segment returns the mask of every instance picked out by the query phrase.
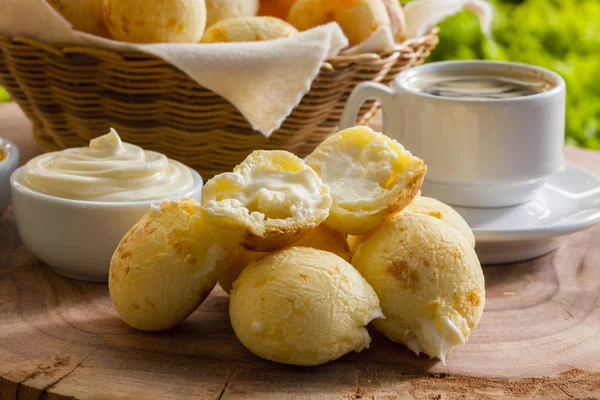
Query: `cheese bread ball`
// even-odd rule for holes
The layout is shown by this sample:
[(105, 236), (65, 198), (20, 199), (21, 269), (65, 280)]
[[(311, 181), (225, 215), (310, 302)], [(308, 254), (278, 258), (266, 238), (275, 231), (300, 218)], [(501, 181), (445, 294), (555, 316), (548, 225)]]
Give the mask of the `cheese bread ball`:
[(242, 272), (247, 266), (270, 253), (264, 252), (257, 252), (242, 250), (231, 264), (219, 277), (218, 282), (221, 288), (229, 295), (234, 283)]
[(71, 23), (74, 29), (95, 35), (105, 37), (109, 37), (109, 33), (104, 21), (103, 10), (103, 0), (48, 0), (48, 3), (56, 10), (67, 20)]
[(359, 236), (350, 235), (347, 237), (347, 241), (350, 249), (351, 254), (353, 255), (357, 248), (360, 243), (361, 243), (368, 238), (368, 233), (367, 235), (363, 235)]
[(472, 247), (475, 247), (475, 237), (471, 229), (467, 223), (458, 212), (448, 205), (430, 197), (420, 196), (412, 201), (402, 212), (409, 212), (429, 215), (433, 217), (448, 223), (458, 230), (467, 240)]
[(233, 42), (240, 42), (263, 41), (289, 37), (298, 33), (298, 32), (293, 26), (282, 20), (272, 17), (244, 17), (242, 18), (232, 18), (220, 21), (208, 28), (202, 39), (202, 43)]
[(378, 295), (386, 319), (374, 321), (375, 327), (391, 340), (404, 344), (417, 354), (422, 352), (445, 362), (446, 355), (455, 347), (465, 344), (470, 334), (480, 321), (485, 302), (484, 276), (474, 249), (463, 235), (449, 224), (428, 215), (409, 213), (401, 213), (378, 228), (358, 247), (351, 262), (372, 286)]
[[(428, 215), (448, 223), (458, 230), (467, 240), (472, 247), (475, 247), (475, 237), (467, 222), (452, 207), (432, 198), (419, 195), (404, 209), (387, 217), (387, 219), (392, 219), (401, 213), (408, 212), (423, 214)], [(369, 237), (369, 233), (359, 236), (348, 236), (347, 241), (352, 255), (360, 243), (364, 241)]]
[(304, 247), (293, 247), (266, 256), (248, 266), (234, 283), (230, 300), (230, 318), (235, 333), (244, 346), (259, 357), (281, 363), (305, 366), (319, 365), (336, 359), (354, 350), (358, 352), (369, 346), (370, 337), (365, 327), (374, 319), (383, 317), (377, 296), (365, 279), (348, 263), (333, 253)]
[(207, 19), (206, 26), (207, 28), (220, 21), (230, 18), (254, 16), (258, 15), (259, 4), (259, 0), (206, 0)]
[(345, 235), (328, 227), (324, 222), (314, 230), (304, 235), (296, 242), (291, 245), (295, 247), (308, 247), (328, 251), (337, 255), (350, 263), (351, 257), (349, 246)]
[[(299, 240), (287, 247), (308, 247), (332, 252), (350, 263), (351, 256), (348, 243), (344, 235), (330, 228), (323, 223), (315, 229), (302, 236)], [(242, 251), (230, 267), (223, 273), (219, 279), (219, 284), (225, 292), (230, 293), (233, 283), (239, 276), (241, 272), (246, 266), (267, 254), (263, 252)]]
[(384, 221), (387, 216), (401, 210), (413, 200), (421, 188), (426, 171), (423, 161), (415, 157), (396, 141), (367, 127), (359, 126), (341, 131), (325, 140), (307, 159), (307, 163), (316, 171), (330, 188), (333, 202), (327, 224), (334, 229), (353, 235), (364, 235)]
[(179, 201), (166, 201), (144, 216), (124, 237), (112, 257), (109, 276), (109, 287), (111, 299), (116, 310), (123, 321), (138, 330), (153, 331), (169, 329), (186, 318), (197, 308), (213, 289), (222, 270), (226, 269), (228, 260), (235, 257), (235, 250), (238, 246), (237, 239), (229, 233), (221, 232), (203, 222), (199, 204), (190, 198)]
[(382, 0), (385, 6), (391, 23), (391, 27), (392, 33), (397, 42), (403, 42), (406, 31), (406, 21), (404, 12), (398, 0)]
[(141, 43), (196, 43), (201, 40), (206, 24), (206, 0), (104, 0), (104, 19), (113, 39), (126, 42)]
[(295, 2), (295, 0), (261, 0), (260, 3), (259, 15), (264, 16), (272, 16), (283, 19), (286, 19), (288, 15), (291, 8)]
[(390, 18), (383, 0), (297, 0), (292, 7), (288, 15), (287, 20), (300, 31), (302, 31), (331, 22), (337, 22), (347, 37), (351, 45), (356, 45), (368, 39), (378, 28), (391, 26)]
[(328, 217), (331, 200), (328, 186), (324, 184), (320, 177), (298, 157), (286, 151), (255, 151), (250, 155), (230, 173), (224, 173), (216, 176), (207, 182), (203, 189), (202, 203), (206, 217), (214, 224), (230, 230), (241, 232), (244, 236), (242, 244), (246, 250), (257, 251), (268, 251), (282, 248), (300, 239), (302, 235), (314, 229)]

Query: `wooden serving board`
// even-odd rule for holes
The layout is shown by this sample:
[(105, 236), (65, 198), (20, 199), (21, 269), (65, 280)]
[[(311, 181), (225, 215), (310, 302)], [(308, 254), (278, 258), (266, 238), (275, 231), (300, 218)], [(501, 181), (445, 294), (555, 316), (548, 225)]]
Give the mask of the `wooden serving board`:
[[(319, 367), (303, 368), (275, 364), (255, 357), (237, 341), (228, 320), (228, 296), (218, 288), (186, 322), (168, 332), (144, 333), (133, 330), (120, 321), (112, 307), (106, 285), (80, 282), (58, 276), (36, 259), (20, 242), (12, 212), (8, 210), (0, 220), (0, 399), (228, 399), (247, 398), (270, 399), (401, 399), (600, 398), (600, 226), (564, 238), (558, 251), (533, 261), (503, 266), (485, 267), (487, 302), (482, 321), (467, 345), (450, 354), (447, 366), (423, 356), (417, 357), (402, 346), (392, 343), (374, 331), (371, 348)], [(19, 133), (23, 147), (30, 132), (20, 112), (12, 106), (0, 106), (0, 136)], [(567, 149), (570, 161), (600, 173), (600, 154), (576, 149)], [(8, 120), (12, 126), (10, 132), (2, 131)]]

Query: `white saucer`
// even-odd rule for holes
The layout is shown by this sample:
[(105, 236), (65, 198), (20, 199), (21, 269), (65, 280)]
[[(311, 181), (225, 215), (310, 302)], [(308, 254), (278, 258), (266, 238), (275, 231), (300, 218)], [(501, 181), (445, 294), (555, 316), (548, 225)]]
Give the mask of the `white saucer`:
[(532, 201), (515, 207), (486, 209), (476, 208), (454, 207), (465, 218), (473, 230), (476, 238), (476, 249), (482, 264), (495, 264), (521, 261), (541, 256), (554, 250), (558, 245), (557, 237), (582, 230), (600, 222), (600, 177), (582, 169), (571, 165), (566, 165), (549, 179), (545, 186), (538, 192)]

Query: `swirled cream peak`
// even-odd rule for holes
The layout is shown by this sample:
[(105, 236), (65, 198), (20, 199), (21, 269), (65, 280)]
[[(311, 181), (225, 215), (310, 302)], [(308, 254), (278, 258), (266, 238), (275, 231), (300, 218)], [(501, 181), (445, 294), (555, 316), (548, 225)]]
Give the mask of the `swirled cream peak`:
[(115, 202), (154, 200), (183, 195), (191, 191), (194, 185), (194, 180), (190, 171), (186, 166), (159, 153), (145, 150), (137, 146), (123, 142), (115, 130), (111, 129), (108, 134), (91, 140), (88, 147), (73, 148), (41, 155), (29, 161), (25, 167), (23, 182), (27, 187), (49, 195), (69, 199), (92, 201)]

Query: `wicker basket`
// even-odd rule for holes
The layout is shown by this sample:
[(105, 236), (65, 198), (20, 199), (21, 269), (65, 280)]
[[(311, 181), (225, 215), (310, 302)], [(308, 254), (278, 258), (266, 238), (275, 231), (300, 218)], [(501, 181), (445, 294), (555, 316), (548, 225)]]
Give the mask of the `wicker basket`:
[[(347, 98), (355, 86), (362, 81), (374, 81), (389, 84), (400, 71), (422, 63), (438, 42), (437, 27), (426, 37), (402, 43), (394, 52), (333, 57), (324, 63), (310, 90), (279, 129), (268, 138), (255, 131), (235, 107), (218, 95), (200, 86), (187, 75), (161, 59), (142, 53), (120, 53), (93, 48), (73, 47), (54, 47), (31, 39), (0, 36), (0, 82), (33, 122), (35, 136), (44, 151), (87, 145), (88, 141), (114, 127), (126, 141), (163, 153), (194, 168), (206, 178), (231, 169), (255, 149), (284, 149), (303, 157), (310, 153), (321, 141), (336, 131)], [(378, 105), (368, 101), (360, 111), (360, 123), (365, 123), (376, 113)]]

